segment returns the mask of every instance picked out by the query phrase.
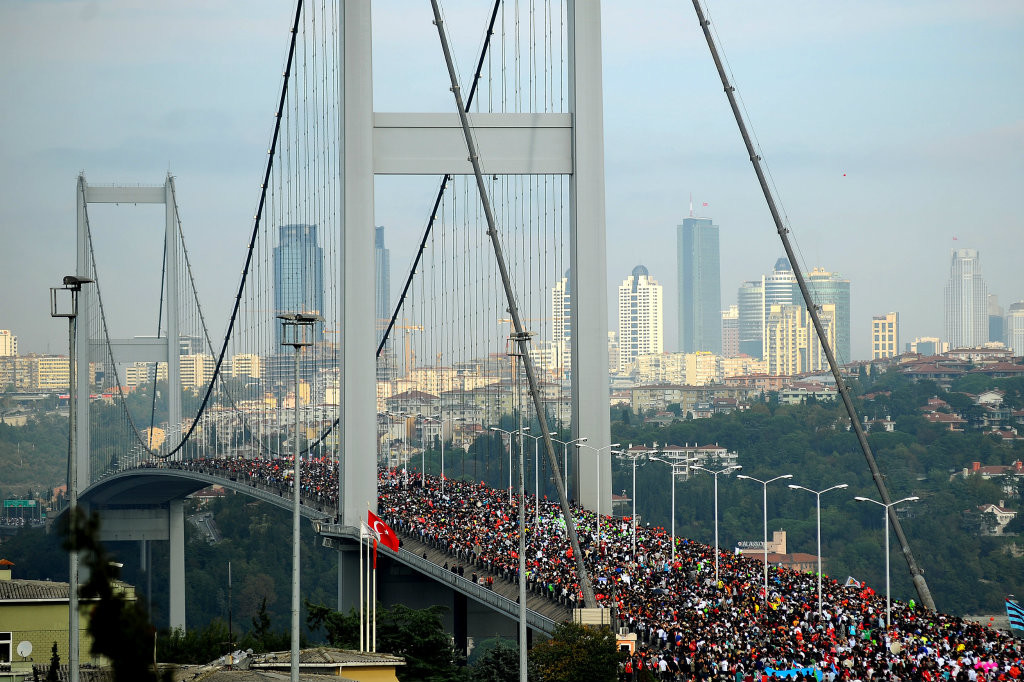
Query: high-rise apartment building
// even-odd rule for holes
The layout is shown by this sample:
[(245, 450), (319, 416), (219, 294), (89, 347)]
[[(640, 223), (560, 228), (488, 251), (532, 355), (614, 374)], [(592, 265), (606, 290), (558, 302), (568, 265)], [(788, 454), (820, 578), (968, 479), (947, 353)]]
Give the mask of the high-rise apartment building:
[(1010, 305), (1005, 320), (1005, 342), (1007, 347), (1012, 349), (1014, 356), (1024, 356), (1024, 301), (1019, 301)]
[(892, 312), (882, 315), (872, 317), (872, 359), (878, 359), (894, 357), (899, 354), (899, 328), (898, 313)]
[(650, 276), (646, 267), (638, 264), (618, 288), (619, 374), (628, 372), (636, 357), (643, 354), (662, 353), (664, 349), (663, 336), (663, 288)]
[(722, 338), (722, 350), (721, 355), (724, 357), (735, 357), (740, 354), (739, 345), (739, 310), (738, 305), (731, 305), (729, 308), (721, 312)]
[(763, 279), (748, 281), (741, 284), (737, 294), (739, 349), (739, 353), (758, 359), (763, 358), (763, 338), (765, 301)]
[[(828, 364), (806, 308), (798, 305), (772, 305), (769, 309), (765, 322), (765, 358), (768, 374), (788, 376), (824, 369)], [(836, 331), (835, 316), (835, 306), (831, 304), (823, 304), (818, 314), (830, 345), (834, 344)]]
[(709, 218), (687, 217), (677, 228), (678, 316), (679, 350), (686, 353), (705, 351), (720, 354), (722, 350), (721, 323), (721, 303), (719, 229)]
[(0, 330), (0, 357), (18, 356), (18, 337), (13, 334), (8, 330)]
[[(561, 378), (566, 378), (571, 370), (572, 309), (572, 299), (570, 285), (570, 272), (566, 271), (565, 276), (552, 288), (551, 299), (553, 360), (555, 364), (553, 368), (556, 375)], [(617, 366), (617, 356), (610, 356), (616, 359)]]
[[(835, 273), (829, 272), (821, 268), (814, 268), (807, 274), (806, 283), (813, 302), (819, 306), (832, 303), (835, 307), (836, 334), (833, 343), (833, 351), (839, 363), (843, 364), (852, 361), (851, 352), (850, 323), (850, 281)], [(798, 286), (794, 280), (792, 299), (794, 304), (805, 305)]]
[(945, 288), (945, 330), (946, 338), (952, 349), (977, 347), (988, 341), (988, 289), (982, 277), (978, 251), (973, 249), (954, 249), (951, 253), (951, 260), (949, 280)]
[[(316, 225), (301, 224), (279, 225), (279, 241), (273, 252), (275, 279), (275, 315), (300, 312), (324, 315), (323, 258), (323, 249), (319, 245)], [(280, 346), (282, 329), (279, 321), (274, 319), (276, 346)], [(314, 339), (319, 338), (323, 330), (323, 325), (318, 323), (315, 328)]]
[(374, 249), (375, 263), (375, 312), (377, 323), (377, 343), (379, 344), (391, 316), (390, 304), (390, 250), (385, 247), (384, 226), (376, 226), (375, 231)]
[(788, 259), (782, 256), (776, 262), (772, 272), (768, 275), (762, 277), (762, 287), (764, 291), (764, 314), (766, 316), (772, 305), (782, 305), (803, 304), (796, 286), (796, 278)]

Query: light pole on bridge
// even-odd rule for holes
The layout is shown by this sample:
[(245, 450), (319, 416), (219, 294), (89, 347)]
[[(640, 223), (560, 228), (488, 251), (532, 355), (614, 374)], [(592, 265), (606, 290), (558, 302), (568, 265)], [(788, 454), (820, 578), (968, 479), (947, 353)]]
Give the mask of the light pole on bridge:
[(719, 577), (719, 522), (718, 489), (718, 475), (740, 470), (742, 465), (732, 465), (719, 470), (714, 471), (699, 465), (694, 465), (692, 469), (703, 471), (710, 474), (714, 477), (714, 533), (715, 555), (715, 580), (716, 590), (718, 589)]
[(520, 443), (522, 443), (522, 437), (529, 429), (528, 425), (514, 431), (510, 431), (492, 426), (489, 430), (505, 434), (509, 440), (508, 446), (509, 470), (509, 485), (508, 489), (509, 499), (509, 504), (512, 503), (513, 496), (512, 473), (512, 455), (513, 437), (520, 434)]
[(317, 314), (303, 313), (287, 313), (276, 316), (282, 321), (282, 346), (291, 346), (294, 350), (294, 409), (293, 456), (293, 482), (294, 490), (292, 555), (291, 651), (290, 672), (291, 682), (299, 682), (300, 608), (300, 540), (301, 460), (299, 444), (300, 426), (300, 402), (299, 398), (300, 364), (300, 356), (303, 348), (312, 345), (312, 331), (316, 322), (321, 322), (323, 318)]
[[(79, 557), (77, 548), (78, 506), (78, 481), (77, 452), (75, 435), (77, 426), (77, 376), (78, 370), (76, 340), (77, 332), (78, 298), (82, 285), (95, 281), (90, 278), (67, 274), (63, 279), (63, 287), (51, 287), (51, 318), (65, 317), (69, 321), (69, 440), (68, 501), (69, 537), (73, 540), (69, 557), (69, 682), (79, 682), (79, 612), (78, 607)], [(69, 292), (70, 304), (58, 300), (61, 291)]]
[(763, 570), (764, 580), (764, 601), (767, 605), (768, 595), (768, 560), (767, 556), (768, 552), (767, 535), (767, 485), (774, 481), (792, 478), (792, 474), (781, 475), (767, 480), (762, 480), (743, 474), (739, 474), (736, 479), (746, 479), (754, 481), (761, 484), (763, 488), (763, 517), (764, 521), (763, 530), (763, 550), (764, 566)]
[(803, 490), (816, 495), (817, 526), (817, 571), (818, 609), (819, 621), (822, 617), (823, 606), (822, 593), (822, 568), (821, 545), (821, 522), (820, 501), (821, 495), (829, 491), (848, 488), (848, 484), (841, 484), (835, 485), (820, 491), (816, 491), (805, 487), (794, 484), (789, 484), (788, 488)]
[(613, 443), (607, 446), (597, 448), (587, 445), (582, 441), (575, 443), (576, 449), (586, 448), (595, 451), (597, 499), (596, 497), (595, 533), (596, 531), (595, 541), (596, 545), (600, 546), (600, 527), (601, 505), (601, 488), (600, 481), (601, 459), (600, 455), (605, 450), (613, 451), (614, 448), (620, 447), (621, 443)]
[(869, 502), (881, 506), (884, 510), (884, 514), (883, 518), (885, 531), (886, 597), (886, 630), (891, 627), (890, 572), (890, 548), (889, 531), (890, 521), (889, 517), (890, 513), (890, 509), (904, 502), (920, 500), (919, 496), (910, 496), (887, 504), (873, 499), (855, 495), (854, 499), (858, 501)]

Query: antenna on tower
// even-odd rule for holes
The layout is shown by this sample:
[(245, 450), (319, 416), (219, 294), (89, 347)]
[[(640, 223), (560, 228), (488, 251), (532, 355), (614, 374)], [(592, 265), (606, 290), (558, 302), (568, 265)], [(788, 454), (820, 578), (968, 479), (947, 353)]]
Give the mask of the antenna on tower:
[(692, 191), (689, 196), (689, 217), (694, 217), (693, 208)]

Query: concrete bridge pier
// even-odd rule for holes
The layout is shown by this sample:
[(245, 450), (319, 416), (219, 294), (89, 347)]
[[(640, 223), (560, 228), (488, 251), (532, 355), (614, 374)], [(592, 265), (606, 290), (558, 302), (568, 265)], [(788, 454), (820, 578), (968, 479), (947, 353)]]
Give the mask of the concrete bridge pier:
[(101, 519), (100, 530), (100, 541), (107, 542), (140, 541), (142, 545), (140, 561), (149, 577), (151, 571), (150, 553), (147, 546), (150, 541), (169, 541), (169, 598), (168, 611), (170, 628), (186, 629), (184, 545), (184, 508), (182, 499), (172, 500), (161, 507), (97, 509)]

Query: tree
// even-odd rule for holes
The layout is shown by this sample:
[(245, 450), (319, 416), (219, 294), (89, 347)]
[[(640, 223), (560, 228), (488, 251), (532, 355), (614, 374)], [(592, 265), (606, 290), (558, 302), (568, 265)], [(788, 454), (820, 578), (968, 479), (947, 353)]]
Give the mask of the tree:
[(58, 682), (59, 678), (60, 661), (60, 657), (58, 653), (58, 645), (56, 641), (54, 641), (52, 646), (50, 663), (46, 678), (46, 682)]
[(94, 655), (103, 656), (110, 660), (115, 682), (171, 680), (174, 671), (167, 671), (159, 678), (151, 660), (155, 631), (149, 620), (144, 605), (138, 601), (129, 601), (115, 583), (119, 577), (119, 564), (114, 563), (99, 540), (99, 517), (95, 512), (89, 518), (77, 507), (73, 513), (68, 510), (65, 547), (69, 551), (80, 551), (83, 564), (89, 571), (90, 578), (81, 588), (81, 597), (95, 601), (87, 629), (93, 640), (91, 650)]
[(621, 655), (616, 646), (615, 636), (608, 627), (591, 628), (572, 623), (563, 623), (557, 627), (552, 638), (535, 646), (530, 653), (531, 668), (538, 682), (615, 682), (617, 674), (617, 668)]
[(480, 657), (470, 670), (470, 679), (474, 682), (516, 682), (519, 678), (519, 647), (509, 640), (497, 639)]
[[(407, 664), (396, 671), (400, 681), (459, 682), (465, 679), (462, 656), (454, 649), (452, 640), (444, 629), (440, 618), (445, 608), (437, 606), (417, 610), (398, 603), (389, 608), (377, 605), (377, 650), (404, 657)], [(308, 604), (309, 616), (307, 621), (311, 628), (326, 627), (330, 645), (354, 648), (358, 640), (358, 617), (353, 609), (346, 615), (331, 610), (324, 606)]]

